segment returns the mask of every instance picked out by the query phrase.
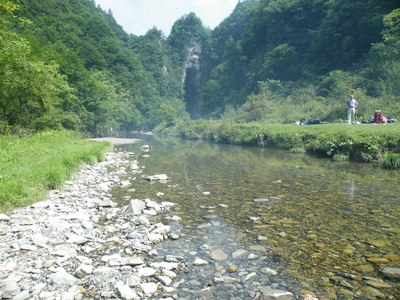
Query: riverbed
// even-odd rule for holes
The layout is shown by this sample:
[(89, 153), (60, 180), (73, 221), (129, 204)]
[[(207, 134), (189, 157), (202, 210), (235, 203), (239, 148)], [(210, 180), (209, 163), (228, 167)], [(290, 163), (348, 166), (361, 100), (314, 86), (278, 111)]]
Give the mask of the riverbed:
[[(182, 222), (173, 222), (172, 230), (178, 238), (168, 240), (157, 248), (159, 255), (172, 253), (186, 262), (186, 268), (177, 275), (176, 284), (179, 299), (262, 299), (259, 292), (266, 287), (291, 292), (297, 300), (309, 295), (323, 299), (400, 299), (399, 271), (400, 265), (400, 177), (398, 172), (384, 170), (372, 164), (340, 163), (307, 155), (265, 148), (212, 144), (201, 141), (187, 141), (141, 136), (142, 142), (132, 145), (118, 146), (119, 150), (136, 152), (143, 167), (143, 174), (136, 177), (133, 183), (136, 199), (157, 198), (177, 204), (169, 214), (180, 217)], [(126, 198), (126, 190), (117, 187), (113, 193), (122, 205)], [(169, 180), (149, 182), (147, 176), (154, 174), (166, 174)], [(153, 146), (149, 152), (141, 152), (140, 147), (146, 144)]]

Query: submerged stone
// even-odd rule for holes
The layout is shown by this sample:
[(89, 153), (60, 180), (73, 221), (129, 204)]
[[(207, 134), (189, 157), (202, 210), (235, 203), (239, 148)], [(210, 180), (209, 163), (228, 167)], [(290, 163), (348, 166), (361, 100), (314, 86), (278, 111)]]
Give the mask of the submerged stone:
[(400, 268), (391, 267), (387, 267), (383, 269), (382, 272), (384, 275), (390, 278), (400, 280)]
[(214, 260), (220, 261), (222, 260), (226, 260), (228, 256), (227, 254), (220, 249), (216, 249), (211, 252), (211, 258)]
[(264, 297), (263, 299), (270, 300), (275, 300), (273, 299), (280, 300), (292, 300), (294, 299), (294, 295), (290, 292), (278, 289), (274, 289), (270, 287), (262, 287), (260, 290)]
[(386, 241), (384, 240), (375, 240), (371, 239), (367, 241), (368, 243), (369, 244), (376, 247), (384, 247), (386, 245)]

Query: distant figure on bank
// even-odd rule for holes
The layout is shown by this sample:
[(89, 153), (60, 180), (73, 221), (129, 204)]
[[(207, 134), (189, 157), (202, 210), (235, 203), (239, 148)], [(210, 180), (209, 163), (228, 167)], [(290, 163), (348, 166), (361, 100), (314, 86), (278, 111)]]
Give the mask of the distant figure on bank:
[(373, 118), (373, 123), (376, 124), (382, 124), (380, 123), (386, 124), (387, 122), (387, 120), (385, 116), (383, 116), (380, 110), (375, 110)]
[(352, 96), (351, 94), (351, 98), (346, 101), (347, 111), (348, 124), (353, 123), (351, 124), (355, 124), (356, 123), (355, 116), (355, 110), (358, 105), (358, 103), (353, 94)]

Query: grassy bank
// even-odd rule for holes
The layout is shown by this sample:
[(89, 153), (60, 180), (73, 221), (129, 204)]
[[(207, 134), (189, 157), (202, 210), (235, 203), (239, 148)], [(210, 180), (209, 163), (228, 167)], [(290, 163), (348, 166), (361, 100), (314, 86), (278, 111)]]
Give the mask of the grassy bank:
[(0, 211), (6, 211), (13, 208), (30, 204), (43, 198), (47, 190), (60, 187), (78, 168), (82, 162), (89, 163), (94, 163), (103, 159), (107, 151), (111, 149), (110, 143), (102, 143), (91, 141), (81, 139), (79, 134), (71, 132), (65, 132), (53, 131), (38, 133), (27, 137), (21, 138), (13, 136), (0, 136)]
[(348, 125), (344, 124), (328, 124), (297, 126), (290, 124), (239, 123), (204, 120), (198, 120), (174, 128), (169, 134), (179, 135), (189, 139), (206, 139), (214, 142), (247, 145), (252, 145), (281, 148), (296, 152), (303, 152), (325, 156), (337, 160), (351, 160), (363, 162), (377, 162), (388, 168), (400, 168), (400, 124), (375, 125), (371, 124)]

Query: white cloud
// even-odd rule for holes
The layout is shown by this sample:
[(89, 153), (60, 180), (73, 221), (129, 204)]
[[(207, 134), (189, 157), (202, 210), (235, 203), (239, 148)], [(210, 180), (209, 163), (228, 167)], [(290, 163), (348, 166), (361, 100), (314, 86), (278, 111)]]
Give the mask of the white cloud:
[(237, 4), (238, 0), (95, 0), (95, 2), (101, 6), (103, 10), (111, 9), (114, 17), (117, 21), (128, 33), (132, 33), (138, 35), (142, 35), (154, 26), (161, 30), (168, 36), (174, 22), (184, 15), (193, 12), (202, 20), (204, 26), (212, 28), (216, 26), (225, 18), (229, 15)]

